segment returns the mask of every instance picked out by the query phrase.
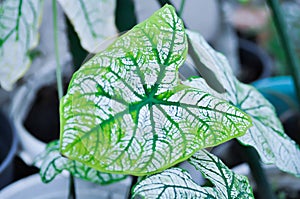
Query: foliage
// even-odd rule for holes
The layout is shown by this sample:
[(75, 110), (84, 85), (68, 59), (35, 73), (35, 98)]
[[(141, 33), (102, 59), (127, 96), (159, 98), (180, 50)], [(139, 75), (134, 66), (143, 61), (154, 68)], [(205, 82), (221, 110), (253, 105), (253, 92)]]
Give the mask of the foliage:
[(120, 37), (105, 50), (99, 53), (85, 64), (74, 74), (69, 87), (68, 92), (61, 102), (61, 153), (67, 157), (84, 163), (91, 167), (104, 172), (138, 175), (144, 175), (159, 172), (188, 158), (199, 149), (214, 146), (244, 134), (251, 124), (249, 117), (235, 107), (224, 101), (218, 99), (199, 89), (192, 88), (181, 84), (178, 75), (178, 69), (185, 60), (187, 51), (187, 42), (182, 21), (176, 16), (175, 11), (172, 7), (166, 6), (144, 22), (136, 26), (126, 34)]
[[(7, 90), (11, 90), (15, 82), (25, 74), (31, 64), (31, 50), (37, 46), (39, 36), (38, 31), (40, 23), (42, 19), (43, 11), (43, 0), (25, 0), (6, 0), (0, 3), (0, 25), (1, 29), (0, 34), (0, 83), (1, 87)], [(76, 31), (80, 38), (83, 47), (90, 52), (94, 52), (98, 44), (106, 38), (117, 33), (117, 32), (114, 22), (115, 0), (105, 1), (107, 0), (81, 0), (73, 2), (64, 0), (58, 0), (67, 15), (74, 26)], [(102, 12), (98, 12), (98, 8), (102, 10)], [(13, 57), (17, 55), (17, 59)]]
[[(287, 29), (288, 35), (293, 43), (294, 44), (295, 52), (296, 50), (298, 60), (300, 60), (300, 7), (299, 3), (287, 1), (282, 3), (281, 5), (283, 13), (287, 25)], [(290, 74), (290, 71), (288, 71), (287, 63), (286, 60), (282, 46), (279, 41), (278, 35), (273, 26), (274, 26), (273, 21), (270, 21), (268, 30), (268, 37), (266, 38), (265, 45), (267, 49), (273, 56), (276, 62), (277, 62), (278, 68), (276, 72), (280, 75), (283, 75)]]
[(239, 141), (244, 144), (253, 146), (258, 152), (262, 160), (263, 161), (268, 164), (275, 164), (280, 169), (298, 176), (300, 175), (300, 150), (298, 145), (285, 134), (281, 124), (277, 117), (273, 106), (253, 87), (239, 82), (234, 76), (226, 58), (212, 49), (201, 36), (192, 32), (188, 32), (189, 37), (198, 57), (203, 64), (211, 70), (215, 72), (216, 77), (226, 91), (226, 93), (219, 93), (210, 88), (204, 81), (203, 79), (197, 78), (188, 80), (185, 84), (201, 89), (205, 90), (221, 99), (227, 99), (232, 104), (237, 106), (251, 117), (253, 124), (249, 129), (245, 135), (238, 138)]
[(189, 173), (179, 168), (173, 168), (166, 170), (160, 174), (152, 175), (139, 182), (133, 189), (134, 196), (140, 195), (146, 198), (208, 198), (223, 199), (232, 198), (247, 199), (254, 198), (252, 190), (246, 177), (236, 174), (229, 169), (215, 156), (204, 150), (200, 150), (192, 156), (189, 160), (192, 165), (194, 165), (197, 170), (201, 171), (204, 176), (213, 183), (214, 187), (202, 187), (193, 182)]
[[(168, 5), (154, 13), (150, 18), (134, 27), (88, 61), (73, 75), (67, 93), (60, 102), (60, 118), (61, 124), (60, 143), (56, 141), (49, 144), (44, 153), (39, 156), (37, 160), (42, 165), (40, 172), (43, 182), (49, 182), (64, 170), (68, 171), (74, 176), (101, 184), (106, 184), (121, 180), (128, 174), (142, 177), (132, 191), (134, 197), (140, 196), (148, 198), (253, 198), (252, 190), (246, 177), (234, 173), (229, 169), (216, 157), (204, 149), (215, 146), (236, 137), (242, 144), (253, 146), (265, 163), (274, 164), (284, 171), (300, 176), (300, 153), (299, 146), (285, 134), (271, 104), (251, 86), (240, 83), (234, 76), (226, 58), (212, 49), (200, 35), (185, 29), (183, 23), (172, 6)], [(27, 69), (30, 61), (28, 53), (37, 44), (39, 21), (42, 14), (41, 9), (42, 1), (31, 1), (13, 0), (1, 3), (0, 18), (1, 26), (4, 30), (1, 34), (0, 59), (0, 82), (3, 88), (10, 89), (12, 85)], [(83, 47), (91, 52), (95, 52), (95, 45), (108, 36), (115, 33), (114, 16), (115, 1), (94, 1), (80, 0), (72, 3), (64, 0), (58, 0), (77, 31)], [(213, 186), (201, 186), (195, 183), (187, 172), (173, 166), (187, 159)], [(200, 77), (195, 77), (184, 80), (180, 79), (178, 70), (186, 61), (189, 51), (193, 61), (200, 71), (207, 71)], [(22, 60), (15, 60), (14, 67), (6, 67), (5, 63), (11, 60), (11, 52), (21, 54)], [(106, 11), (99, 14), (95, 8)]]
[(51, 182), (56, 176), (65, 170), (70, 172), (73, 176), (96, 183), (103, 185), (113, 183), (125, 179), (126, 176), (122, 175), (103, 173), (88, 167), (82, 163), (62, 157), (59, 152), (59, 141), (53, 141), (48, 144), (46, 150), (36, 158), (36, 166), (40, 163), (42, 164), (40, 167), (40, 173), (42, 181), (45, 183)]
[[(11, 0), (7, 1), (1, 2), (0, 7), (0, 30), (0, 84), (3, 88), (7, 90), (11, 90), (14, 84), (26, 71), (29, 67), (31, 63), (30, 56), (30, 52), (33, 48), (37, 46), (38, 42), (38, 29), (40, 24), (42, 12), (43, 2), (42, 0), (29, 0), (25, 1), (19, 0)], [(18, 56), (17, 58), (14, 56)]]

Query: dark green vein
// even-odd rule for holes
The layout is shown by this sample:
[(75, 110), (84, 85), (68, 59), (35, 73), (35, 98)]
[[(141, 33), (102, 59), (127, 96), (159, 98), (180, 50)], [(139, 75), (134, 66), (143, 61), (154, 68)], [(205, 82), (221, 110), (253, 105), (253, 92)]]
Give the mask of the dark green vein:
[(83, 12), (84, 17), (88, 25), (88, 28), (92, 36), (95, 38), (97, 37), (97, 35), (93, 28), (93, 26), (89, 17), (89, 16), (85, 3), (81, 0), (79, 0), (80, 5)]

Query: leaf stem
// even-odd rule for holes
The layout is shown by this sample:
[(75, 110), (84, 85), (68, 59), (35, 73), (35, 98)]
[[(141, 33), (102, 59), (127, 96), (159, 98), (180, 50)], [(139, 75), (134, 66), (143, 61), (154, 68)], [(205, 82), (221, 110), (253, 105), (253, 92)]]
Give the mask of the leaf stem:
[(257, 186), (257, 190), (260, 197), (261, 198), (275, 199), (276, 198), (273, 192), (263, 169), (261, 165), (259, 156), (257, 152), (254, 148), (249, 146), (245, 146), (241, 145), (243, 150), (242, 151), (242, 152), (244, 155), (245, 160), (248, 164), (250, 168), (251, 172), (251, 176), (252, 175)]
[(128, 199), (131, 199), (133, 195), (133, 188), (138, 181), (138, 177), (136, 176), (131, 176), (132, 178), (131, 186), (129, 191), (131, 192), (128, 194)]
[(58, 33), (57, 15), (57, 9), (56, 0), (52, 0), (53, 18), (53, 25), (54, 43), (55, 51), (56, 67), (56, 71), (57, 85), (59, 100), (62, 98), (63, 94), (62, 78), (61, 69), (59, 54), (59, 50)]
[(183, 12), (186, 0), (181, 0), (180, 8), (178, 13), (180, 18), (181, 17), (182, 17)]
[(287, 66), (291, 74), (294, 81), (295, 86), (298, 99), (299, 103), (300, 101), (300, 69), (298, 60), (291, 41), (288, 35), (287, 30), (286, 22), (285, 21), (278, 0), (267, 0), (267, 3), (270, 8), (271, 9), (274, 20), (275, 26), (279, 36), (280, 42), (284, 50), (285, 55), (287, 63)]
[(158, 2), (162, 8), (165, 4), (173, 5), (169, 0), (158, 0)]
[(72, 174), (70, 174), (69, 179), (69, 192), (68, 199), (76, 199), (76, 195), (75, 186), (74, 178)]
[[(62, 77), (60, 61), (59, 54), (59, 49), (58, 32), (57, 13), (57, 7), (56, 0), (52, 0), (53, 21), (53, 26), (54, 44), (55, 51), (56, 67), (56, 77), (57, 81), (58, 97), (59, 101), (63, 96), (63, 92)], [(69, 192), (68, 199), (76, 199), (76, 194), (75, 187), (74, 178), (70, 172), (69, 181)]]

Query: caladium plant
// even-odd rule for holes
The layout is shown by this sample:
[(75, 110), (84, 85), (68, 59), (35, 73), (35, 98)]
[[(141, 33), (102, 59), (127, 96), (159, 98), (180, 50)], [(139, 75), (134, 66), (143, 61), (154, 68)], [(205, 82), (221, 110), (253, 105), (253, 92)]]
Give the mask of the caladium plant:
[(184, 62), (187, 52), (186, 36), (182, 22), (176, 15), (173, 9), (167, 7), (156, 13), (146, 21), (136, 26), (126, 34), (122, 36), (105, 50), (99, 53), (80, 68), (74, 75), (66, 95), (61, 101), (61, 152), (69, 158), (80, 161), (100, 171), (125, 174), (144, 175), (159, 172), (184, 160), (200, 149), (217, 145), (230, 139), (244, 134), (251, 124), (249, 116), (227, 102), (214, 97), (204, 91), (187, 86), (181, 84), (178, 75), (178, 68)]
[[(285, 135), (272, 107), (255, 89), (238, 81), (234, 76), (225, 57), (213, 50), (200, 35), (184, 29), (184, 25), (172, 6), (166, 5), (146, 20), (115, 40), (110, 46), (98, 53), (81, 67), (73, 76), (66, 94), (60, 102), (60, 118), (61, 122), (60, 151), (65, 157), (58, 155), (58, 143), (51, 144), (40, 158), (42, 161), (41, 174), (44, 181), (49, 181), (63, 170), (68, 170), (75, 176), (103, 184), (101, 180), (92, 178), (99, 176), (106, 176), (104, 184), (121, 179), (126, 175), (142, 176), (132, 191), (133, 197), (140, 196), (147, 198), (254, 198), (247, 178), (234, 173), (215, 156), (204, 150), (237, 137), (241, 143), (252, 146), (257, 149), (263, 161), (277, 165), (280, 169), (299, 175), (299, 147)], [(215, 79), (225, 90), (221, 93), (213, 89), (213, 82), (207, 77), (195, 77), (185, 80), (180, 80), (178, 70), (186, 60), (189, 47), (193, 49), (194, 64), (201, 63), (198, 67), (204, 67), (214, 73)], [(173, 166), (187, 159), (214, 186), (201, 186), (194, 182), (188, 172)], [(88, 175), (76, 171), (90, 171), (92, 175)]]

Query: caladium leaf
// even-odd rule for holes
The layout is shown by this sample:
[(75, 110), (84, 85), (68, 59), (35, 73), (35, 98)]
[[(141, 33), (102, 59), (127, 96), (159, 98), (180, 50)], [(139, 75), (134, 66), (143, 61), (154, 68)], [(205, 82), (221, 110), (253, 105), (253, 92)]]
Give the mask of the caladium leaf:
[(24, 1), (20, 0), (7, 0), (1, 2), (0, 7), (0, 78), (0, 84), (3, 88), (7, 90), (11, 90), (14, 84), (18, 79), (24, 75), (26, 71), (29, 67), (31, 63), (30, 56), (30, 50), (37, 46), (38, 42), (38, 29), (40, 24), (42, 12), (43, 4), (43, 0), (28, 0)]
[(64, 170), (68, 171), (75, 177), (90, 181), (96, 183), (103, 185), (108, 184), (122, 180), (126, 178), (126, 176), (118, 174), (113, 174), (103, 173), (91, 168), (87, 166), (82, 163), (62, 157), (59, 151), (59, 141), (53, 141), (47, 145), (46, 150), (36, 158), (36, 163), (41, 164), (40, 169), (40, 175), (43, 182), (46, 183), (50, 182), (59, 174)]
[(204, 177), (211, 181), (214, 187), (210, 187), (200, 186), (193, 181), (187, 172), (179, 168), (175, 168), (169, 169), (161, 173), (150, 176), (141, 181), (134, 187), (133, 193), (133, 197), (140, 196), (150, 199), (155, 198), (204, 198), (227, 199), (231, 198), (244, 199), (254, 198), (250, 185), (248, 181), (247, 177), (235, 174), (215, 156), (201, 149), (188, 160), (198, 170), (202, 173)]
[[(199, 62), (205, 66), (205, 67), (211, 71), (213, 71), (217, 80), (223, 87), (226, 90), (226, 94), (219, 93), (212, 89), (209, 85), (213, 84), (213, 82), (205, 84), (201, 83), (202, 84), (195, 84), (195, 86), (208, 91), (215, 96), (222, 97), (227, 100), (229, 99), (233, 99), (236, 92), (236, 79), (226, 58), (222, 54), (215, 51), (205, 40), (200, 34), (187, 30), (187, 35), (190, 40), (190, 45), (189, 47), (194, 49), (194, 53), (195, 53), (194, 57), (199, 59), (198, 63)], [(205, 76), (204, 76), (203, 77), (207, 83), (212, 81)], [(196, 77), (197, 81), (203, 81), (198, 79)]]
[(200, 35), (188, 31), (188, 33), (202, 63), (207, 65), (213, 72), (214, 70), (219, 82), (223, 85), (227, 92), (224, 95), (213, 90), (200, 78), (196, 78), (188, 80), (184, 84), (207, 91), (217, 97), (227, 100), (241, 109), (251, 116), (254, 125), (249, 129), (245, 135), (238, 138), (239, 141), (243, 144), (253, 146), (258, 152), (263, 162), (269, 164), (273, 163), (280, 169), (286, 172), (292, 173), (296, 175), (300, 175), (300, 150), (297, 144), (285, 134), (281, 124), (276, 115), (274, 107), (253, 87), (239, 82), (234, 76), (226, 58), (212, 49)]
[(67, 16), (70, 20), (74, 27), (80, 39), (81, 44), (83, 48), (90, 52), (96, 53), (97, 49), (96, 48), (102, 41), (108, 37), (113, 36), (117, 34), (117, 30), (115, 26), (115, 14), (116, 0), (80, 0), (76, 1), (62, 0), (58, 0), (61, 5)]
[(187, 50), (186, 36), (182, 22), (177, 16), (173, 7), (168, 5), (157, 11), (154, 15), (119, 38), (105, 50), (99, 53), (84, 65), (73, 77), (66, 96), (62, 99), (60, 108), (61, 120), (61, 151), (65, 156), (84, 163), (89, 166), (104, 172), (138, 175), (144, 175), (161, 171), (188, 158), (199, 149), (219, 144), (235, 137), (243, 135), (251, 124), (248, 116), (235, 107), (204, 92), (181, 84), (178, 77), (178, 68), (185, 61)]

